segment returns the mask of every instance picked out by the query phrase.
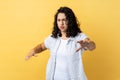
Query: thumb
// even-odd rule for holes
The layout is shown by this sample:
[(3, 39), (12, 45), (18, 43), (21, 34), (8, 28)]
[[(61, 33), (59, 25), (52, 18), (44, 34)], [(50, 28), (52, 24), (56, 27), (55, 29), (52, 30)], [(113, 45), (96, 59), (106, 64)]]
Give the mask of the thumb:
[(26, 56), (25, 59), (26, 61), (30, 59), (30, 56)]
[(32, 56), (33, 55), (27, 55), (25, 58), (26, 61), (30, 59)]
[(37, 57), (39, 56), (35, 54), (32, 56)]
[(77, 52), (83, 47), (79, 47), (76, 51)]

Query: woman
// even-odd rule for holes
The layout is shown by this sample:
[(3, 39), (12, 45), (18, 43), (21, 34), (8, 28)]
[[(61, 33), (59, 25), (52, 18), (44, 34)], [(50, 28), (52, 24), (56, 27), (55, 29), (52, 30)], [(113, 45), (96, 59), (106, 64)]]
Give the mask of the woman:
[(26, 60), (30, 59), (31, 57), (36, 55), (36, 54), (41, 52), (47, 49), (51, 50), (50, 51), (50, 57), (47, 65), (46, 76), (46, 80), (87, 80), (86, 76), (84, 72), (82, 61), (82, 52), (85, 50), (94, 50), (96, 48), (95, 43), (88, 38), (79, 28), (80, 26), (75, 16), (75, 15), (71, 9), (67, 7), (60, 7), (55, 15), (54, 20), (54, 25), (53, 29), (52, 34), (47, 37), (44, 42), (38, 45), (30, 51), (28, 55), (26, 56)]

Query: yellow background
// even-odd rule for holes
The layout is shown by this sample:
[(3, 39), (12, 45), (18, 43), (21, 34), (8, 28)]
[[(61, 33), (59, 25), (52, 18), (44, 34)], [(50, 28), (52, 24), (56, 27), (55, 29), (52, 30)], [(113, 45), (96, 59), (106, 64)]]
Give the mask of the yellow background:
[(120, 1), (118, 0), (0, 0), (0, 80), (45, 80), (45, 74), (47, 61), (49, 57), (49, 52), (48, 50), (43, 52), (36, 57), (31, 58), (29, 61), (24, 61), (24, 57), (28, 54), (29, 50), (36, 46), (38, 44), (44, 41), (45, 38), (51, 33), (53, 25), (54, 14), (55, 14), (57, 9), (61, 6), (67, 6), (71, 8), (74, 12), (81, 23), (81, 28), (85, 34), (89, 36), (91, 40), (95, 41), (97, 47), (96, 50), (92, 51), (86, 51), (83, 55), (83, 59), (84, 67), (88, 80), (120, 80), (120, 49), (120, 31), (119, 33), (120, 27)]

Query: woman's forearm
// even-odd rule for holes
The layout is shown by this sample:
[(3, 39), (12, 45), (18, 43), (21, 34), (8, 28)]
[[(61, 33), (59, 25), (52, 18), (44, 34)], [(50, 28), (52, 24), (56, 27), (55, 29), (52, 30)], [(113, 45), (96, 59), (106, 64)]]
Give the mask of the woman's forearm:
[(43, 43), (40, 44), (33, 48), (33, 49), (35, 53), (39, 53), (45, 50), (46, 49)]

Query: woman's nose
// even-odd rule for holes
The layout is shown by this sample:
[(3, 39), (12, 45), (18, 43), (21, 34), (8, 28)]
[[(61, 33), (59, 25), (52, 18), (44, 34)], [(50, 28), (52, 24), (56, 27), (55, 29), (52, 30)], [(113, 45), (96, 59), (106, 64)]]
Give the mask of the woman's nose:
[(64, 22), (62, 20), (60, 24), (63, 25), (64, 25)]

